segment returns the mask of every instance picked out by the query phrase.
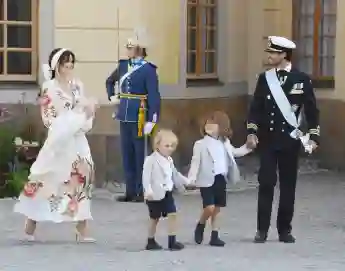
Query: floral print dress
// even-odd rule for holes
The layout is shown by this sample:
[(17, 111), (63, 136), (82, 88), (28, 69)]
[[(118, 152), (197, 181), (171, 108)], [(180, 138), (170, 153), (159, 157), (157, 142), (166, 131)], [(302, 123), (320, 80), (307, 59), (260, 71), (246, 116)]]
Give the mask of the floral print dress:
[(29, 179), (15, 206), (15, 212), (23, 214), (28, 218), (37, 221), (52, 221), (57, 223), (67, 221), (79, 221), (92, 219), (90, 208), (91, 192), (94, 175), (94, 168), (89, 146), (85, 133), (86, 134), (92, 127), (93, 118), (87, 118), (82, 106), (86, 99), (85, 97), (82, 83), (78, 81), (71, 83), (72, 96), (63, 91), (55, 80), (51, 80), (44, 83), (42, 87), (40, 102), (43, 124), (48, 128), (48, 136), (35, 162), (31, 167)]

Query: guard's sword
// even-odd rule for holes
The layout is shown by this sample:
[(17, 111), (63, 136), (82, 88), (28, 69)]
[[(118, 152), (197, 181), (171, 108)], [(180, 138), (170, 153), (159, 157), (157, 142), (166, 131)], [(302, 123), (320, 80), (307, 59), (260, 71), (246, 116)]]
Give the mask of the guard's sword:
[[(119, 68), (120, 56), (120, 20), (119, 15), (120, 17), (120, 11), (118, 6), (117, 9), (117, 49), (117, 59), (116, 63), (117, 65), (117, 69)], [(114, 98), (115, 98), (114, 102), (115, 104), (114, 111), (112, 114), (112, 118), (115, 119), (117, 107), (119, 102), (120, 96), (120, 92), (121, 92), (120, 88), (119, 83), (120, 78), (117, 78), (117, 79), (114, 86)]]

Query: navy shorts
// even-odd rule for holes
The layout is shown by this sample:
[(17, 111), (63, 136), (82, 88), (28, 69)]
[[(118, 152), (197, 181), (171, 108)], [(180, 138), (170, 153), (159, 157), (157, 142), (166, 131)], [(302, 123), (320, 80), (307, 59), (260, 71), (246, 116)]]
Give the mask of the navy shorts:
[(203, 208), (213, 205), (217, 207), (225, 207), (226, 205), (226, 196), (227, 198), (226, 189), (226, 181), (224, 176), (222, 175), (216, 175), (214, 179), (214, 182), (212, 186), (208, 187), (201, 187), (200, 190), (201, 196), (202, 198)]
[(158, 201), (145, 201), (148, 206), (149, 211), (149, 215), (151, 219), (158, 219), (162, 217), (166, 217), (167, 215), (172, 213), (176, 213), (176, 207), (172, 192), (168, 191), (163, 199)]

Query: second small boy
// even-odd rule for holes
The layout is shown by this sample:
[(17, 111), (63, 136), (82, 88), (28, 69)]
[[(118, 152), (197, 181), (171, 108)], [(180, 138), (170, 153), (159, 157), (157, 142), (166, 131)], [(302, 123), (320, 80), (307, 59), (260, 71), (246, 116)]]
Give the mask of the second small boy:
[(226, 187), (228, 181), (235, 183), (239, 181), (240, 177), (238, 168), (234, 158), (248, 154), (251, 150), (244, 145), (239, 148), (233, 147), (229, 140), (231, 133), (230, 121), (228, 117), (224, 112), (216, 111), (207, 116), (201, 125), (201, 131), (203, 138), (195, 142), (193, 150), (193, 155), (189, 172), (188, 177), (196, 186), (200, 188), (201, 197), (202, 197), (203, 210), (194, 232), (194, 239), (197, 244), (201, 244), (203, 240), (205, 226), (208, 220), (211, 220), (212, 231), (210, 241), (210, 246), (224, 246), (225, 242), (219, 238), (217, 217), (220, 212), (220, 208), (226, 206)]

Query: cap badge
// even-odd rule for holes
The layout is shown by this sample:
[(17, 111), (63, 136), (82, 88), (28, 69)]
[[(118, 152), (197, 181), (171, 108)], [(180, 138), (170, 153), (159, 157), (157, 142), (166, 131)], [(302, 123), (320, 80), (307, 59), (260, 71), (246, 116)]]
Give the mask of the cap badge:
[(270, 48), (272, 46), (272, 42), (270, 38), (268, 40), (268, 47)]

